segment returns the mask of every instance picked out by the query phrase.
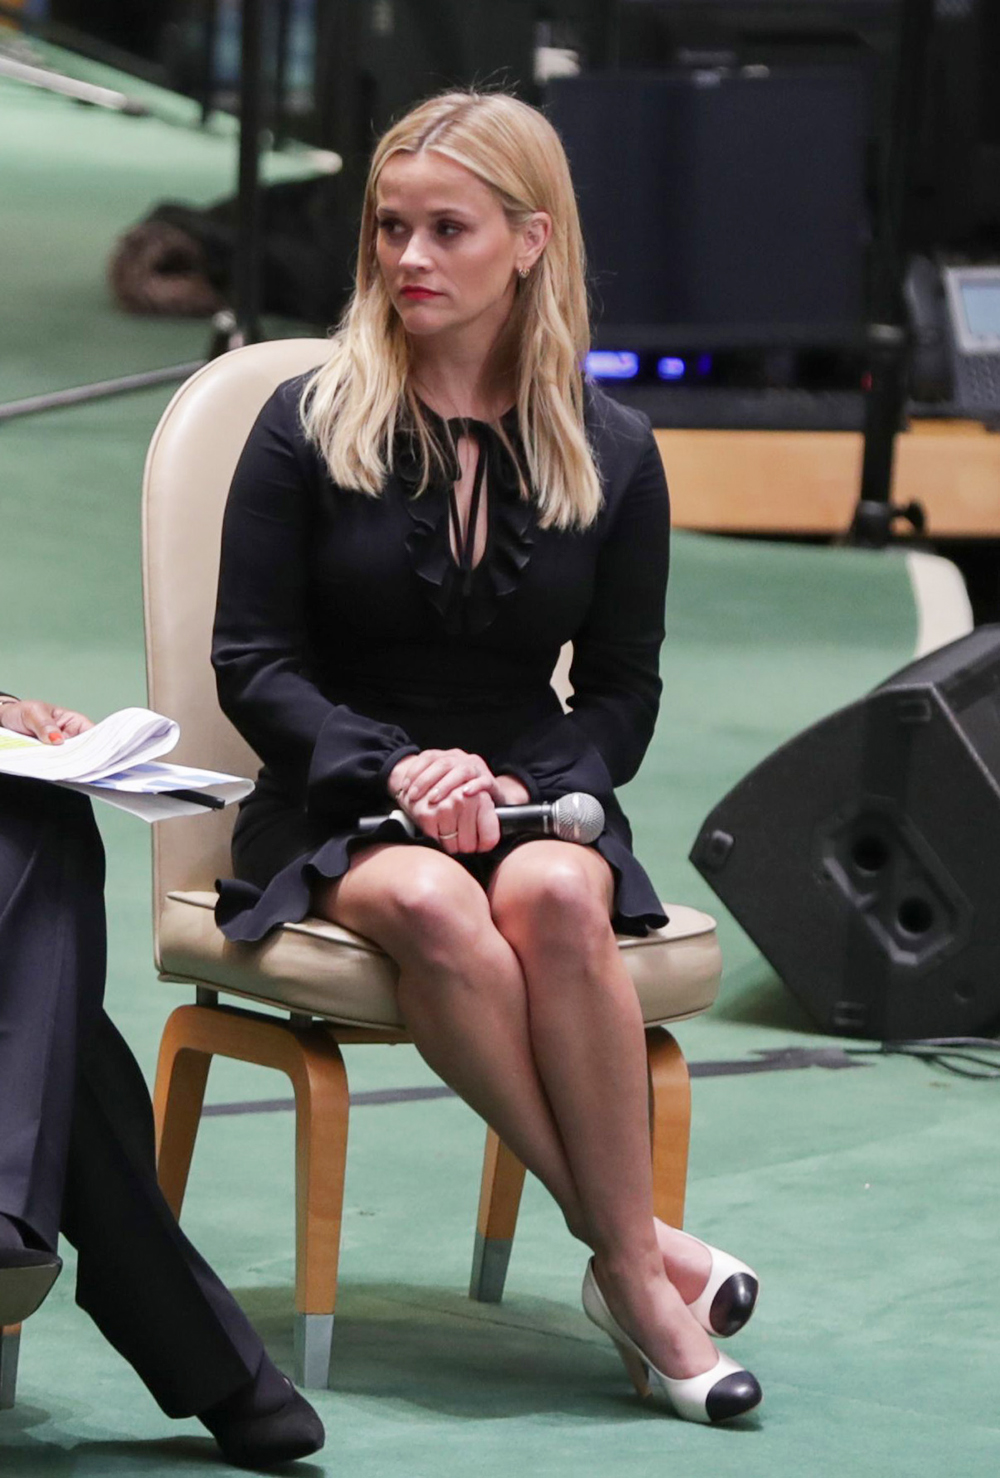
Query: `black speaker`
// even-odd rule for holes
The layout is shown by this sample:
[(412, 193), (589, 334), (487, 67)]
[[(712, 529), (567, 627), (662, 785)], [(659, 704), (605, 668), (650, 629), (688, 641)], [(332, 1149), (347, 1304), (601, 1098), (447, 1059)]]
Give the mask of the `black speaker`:
[(779, 748), (745, 777), (712, 811), (700, 830), (690, 858), (792, 991), (827, 1031), (887, 1040), (978, 1033), (1000, 1021), (1000, 625), (984, 627), (903, 669), (861, 700), (827, 717)]

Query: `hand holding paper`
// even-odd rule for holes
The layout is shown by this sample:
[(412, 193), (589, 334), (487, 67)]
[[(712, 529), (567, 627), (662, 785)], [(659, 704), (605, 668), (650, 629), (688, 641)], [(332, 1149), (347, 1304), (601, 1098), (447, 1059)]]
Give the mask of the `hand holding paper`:
[(63, 708), (59, 708), (41, 700), (26, 700), (6, 699), (0, 705), (0, 728), (36, 738), (47, 743), (60, 744), (68, 737), (72, 737), (92, 727), (92, 721), (82, 714)]
[[(151, 821), (179, 815), (198, 814), (213, 802), (194, 799), (195, 792), (226, 804), (244, 798), (254, 787), (250, 780), (226, 774), (159, 762), (157, 758), (173, 749), (179, 738), (179, 726), (173, 721), (144, 708), (126, 708), (97, 723), (70, 733), (61, 743), (43, 742), (28, 734), (0, 727), (0, 772), (45, 781), (76, 789)], [(172, 793), (179, 791), (190, 793), (184, 799)], [(72, 716), (90, 725), (81, 715)]]

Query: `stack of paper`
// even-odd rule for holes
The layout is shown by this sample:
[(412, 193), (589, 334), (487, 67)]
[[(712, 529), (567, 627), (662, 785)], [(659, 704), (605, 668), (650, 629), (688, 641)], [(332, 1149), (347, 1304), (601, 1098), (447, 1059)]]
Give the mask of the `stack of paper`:
[(177, 723), (147, 709), (129, 708), (113, 714), (82, 734), (53, 745), (0, 728), (0, 773), (57, 783), (99, 798), (150, 821), (204, 812), (243, 798), (253, 789), (253, 781), (223, 773), (158, 762), (158, 757), (175, 748), (180, 732)]

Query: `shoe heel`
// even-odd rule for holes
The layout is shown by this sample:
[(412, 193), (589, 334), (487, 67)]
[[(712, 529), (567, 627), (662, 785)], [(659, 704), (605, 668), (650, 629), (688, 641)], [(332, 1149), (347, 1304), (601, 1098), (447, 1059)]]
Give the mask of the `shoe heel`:
[(648, 1374), (648, 1367), (645, 1361), (632, 1349), (616, 1340), (613, 1341), (628, 1375), (640, 1397), (645, 1399), (650, 1395), (651, 1390)]

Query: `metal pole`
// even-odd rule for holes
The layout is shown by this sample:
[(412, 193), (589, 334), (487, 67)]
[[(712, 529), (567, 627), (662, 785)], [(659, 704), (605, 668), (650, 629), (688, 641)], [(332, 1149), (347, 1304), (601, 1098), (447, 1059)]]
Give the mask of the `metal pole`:
[(908, 243), (907, 204), (920, 125), (923, 89), (934, 16), (934, 0), (904, 0), (893, 92), (892, 122), (882, 157), (879, 208), (873, 253), (872, 312), (868, 338), (870, 379), (865, 404), (864, 451), (860, 494), (851, 530), (852, 541), (870, 547), (883, 548), (891, 538), (893, 522), (903, 517), (919, 532), (924, 526), (923, 510), (915, 502), (902, 509), (891, 502), (895, 439), (903, 423), (907, 393), (908, 345), (903, 289)]
[(275, 48), (275, 72), (273, 96), (273, 132), (275, 148), (283, 148), (287, 140), (288, 130), (288, 110), (290, 46), (292, 23), (292, 0), (278, 0), (277, 29)]
[(201, 119), (203, 126), (207, 124), (214, 109), (215, 100), (216, 54), (219, 31), (219, 0), (205, 0), (205, 11), (202, 30), (202, 45), (203, 49), (201, 75), (199, 79), (200, 91)]
[(238, 179), (238, 218), (234, 273), (236, 327), (231, 346), (256, 342), (262, 337), (259, 323), (261, 290), (261, 202), (259, 186), (260, 138), (262, 123), (262, 28), (264, 0), (243, 0), (241, 52), (239, 160)]
[(0, 19), (10, 20), (17, 29), (125, 73), (166, 88), (170, 88), (170, 78), (163, 63), (154, 63), (76, 28), (35, 16), (0, 1)]
[(161, 369), (136, 373), (86, 385), (31, 396), (0, 405), (0, 423), (36, 413), (83, 404), (121, 394), (185, 380), (204, 364), (205, 360), (196, 360)]
[(149, 116), (149, 109), (144, 104), (119, 91), (69, 78), (46, 68), (39, 67), (0, 55), (0, 75), (80, 102), (139, 117)]

